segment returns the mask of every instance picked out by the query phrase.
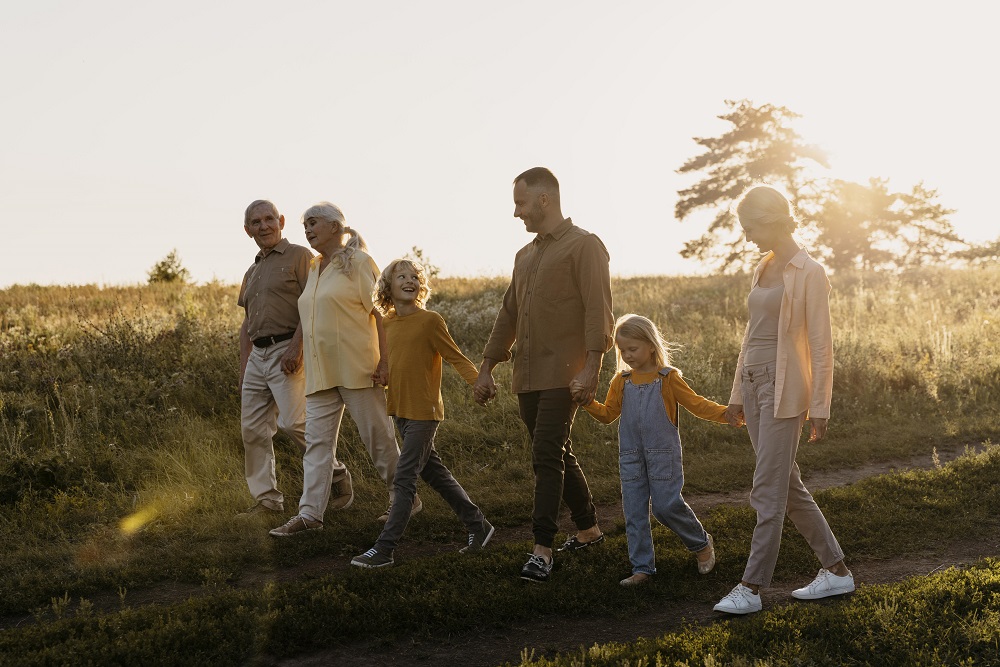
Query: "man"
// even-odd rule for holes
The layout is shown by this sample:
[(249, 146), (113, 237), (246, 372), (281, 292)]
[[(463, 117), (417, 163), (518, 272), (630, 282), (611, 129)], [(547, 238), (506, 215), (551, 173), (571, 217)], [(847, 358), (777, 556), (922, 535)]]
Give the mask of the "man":
[(517, 342), (513, 371), (513, 390), (518, 396), (520, 414), (532, 439), (532, 458), (535, 480), (532, 522), (535, 543), (532, 554), (520, 573), (523, 579), (536, 582), (547, 581), (552, 567), (552, 546), (557, 532), (560, 501), (565, 501), (579, 532), (565, 542), (560, 551), (575, 551), (603, 542), (589, 487), (571, 447), (570, 432), (577, 407), (590, 402), (594, 398), (603, 354), (612, 347), (613, 322), (608, 253), (600, 239), (562, 216), (558, 181), (548, 169), (537, 167), (518, 175), (513, 185), (514, 213), (536, 237), (516, 254), (513, 273), (484, 354), (474, 391), (478, 402), (484, 403), (497, 394), (492, 372), (494, 365), (511, 359), (511, 346)]
[(305, 447), (305, 379), (302, 367), (302, 338), (297, 302), (306, 282), (311, 254), (307, 248), (290, 243), (281, 237), (285, 221), (271, 201), (255, 200), (245, 210), (244, 229), (260, 248), (253, 265), (246, 271), (237, 304), (245, 309), (245, 318), (240, 329), (241, 426), (245, 452), (245, 475), (250, 492), (256, 502), (245, 514), (257, 514), (283, 511), (283, 494), (277, 489), (273, 444), (273, 437), (279, 427), (304, 451)]

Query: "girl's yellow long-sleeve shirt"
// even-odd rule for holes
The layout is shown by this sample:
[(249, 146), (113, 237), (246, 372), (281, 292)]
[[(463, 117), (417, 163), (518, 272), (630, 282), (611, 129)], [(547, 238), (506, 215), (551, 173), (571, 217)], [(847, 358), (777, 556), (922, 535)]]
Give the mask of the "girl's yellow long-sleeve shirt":
[(471, 386), (478, 378), (478, 371), (471, 361), (465, 357), (452, 338), (443, 317), (436, 312), (421, 309), (406, 316), (399, 316), (393, 312), (385, 316), (383, 321), (389, 353), (389, 381), (387, 391), (387, 411), (389, 415), (408, 419), (440, 421), (444, 419), (444, 407), (440, 389), (442, 374), (442, 359), (448, 361)]
[[(661, 392), (667, 414), (673, 424), (677, 425), (677, 404), (682, 405), (693, 415), (705, 420), (726, 423), (724, 416), (726, 406), (719, 404), (696, 393), (683, 379), (679, 370), (675, 369), (662, 379)], [(600, 403), (596, 399), (584, 407), (593, 417), (605, 424), (613, 423), (621, 414), (625, 377), (620, 371), (612, 380), (604, 404)], [(659, 375), (658, 371), (643, 373), (632, 371), (630, 377), (631, 382), (635, 385), (652, 383)]]

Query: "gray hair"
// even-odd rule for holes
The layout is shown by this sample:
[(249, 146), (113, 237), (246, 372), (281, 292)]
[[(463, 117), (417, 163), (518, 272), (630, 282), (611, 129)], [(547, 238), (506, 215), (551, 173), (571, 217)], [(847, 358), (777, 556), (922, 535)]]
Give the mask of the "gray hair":
[(368, 248), (363, 238), (352, 228), (346, 224), (346, 219), (341, 209), (336, 205), (326, 201), (322, 201), (312, 206), (305, 211), (301, 217), (303, 224), (309, 217), (332, 223), (339, 227), (341, 233), (350, 236), (343, 246), (343, 250), (334, 254), (330, 259), (331, 264), (342, 271), (347, 277), (353, 277), (353, 257), (358, 250), (367, 252)]
[(251, 215), (253, 210), (259, 206), (266, 205), (272, 209), (276, 218), (280, 217), (280, 213), (274, 203), (268, 200), (258, 199), (260, 200), (255, 200), (249, 204), (245, 211), (245, 216), (244, 225), (248, 227)]

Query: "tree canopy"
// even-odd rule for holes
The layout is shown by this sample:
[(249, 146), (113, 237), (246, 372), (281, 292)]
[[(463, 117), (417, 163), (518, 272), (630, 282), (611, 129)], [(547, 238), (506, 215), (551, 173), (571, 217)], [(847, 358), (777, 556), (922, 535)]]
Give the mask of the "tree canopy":
[(688, 160), (678, 169), (679, 174), (703, 172), (706, 176), (691, 187), (679, 191), (674, 215), (682, 221), (695, 211), (702, 209), (715, 210), (715, 216), (705, 233), (699, 238), (687, 243), (681, 253), (685, 258), (694, 258), (716, 264), (723, 269), (742, 263), (744, 248), (742, 234), (733, 234), (737, 219), (729, 212), (729, 206), (746, 189), (755, 183), (764, 182), (783, 186), (794, 198), (803, 184), (802, 171), (808, 160), (828, 167), (827, 156), (819, 147), (805, 143), (792, 126), (792, 122), (801, 116), (784, 107), (767, 104), (756, 106), (749, 100), (727, 101), (730, 111), (717, 117), (733, 125), (731, 129), (718, 137), (693, 139), (705, 150), (699, 155)]
[(180, 257), (176, 249), (174, 249), (152, 267), (148, 273), (148, 283), (151, 284), (165, 282), (167, 283), (174, 282), (186, 283), (190, 278), (190, 271), (182, 265)]
[(703, 173), (705, 178), (679, 192), (674, 214), (682, 221), (701, 208), (715, 212), (704, 235), (686, 244), (680, 255), (701, 260), (723, 270), (744, 268), (749, 253), (730, 206), (745, 189), (757, 183), (767, 183), (785, 188), (798, 212), (798, 218), (814, 236), (818, 247), (810, 249), (824, 258), (830, 268), (880, 268), (924, 265), (955, 255), (959, 248), (967, 245), (955, 232), (948, 217), (955, 212), (938, 202), (938, 192), (920, 182), (904, 193), (891, 191), (888, 179), (873, 177), (866, 183), (806, 176), (806, 166), (811, 162), (829, 169), (826, 153), (816, 145), (806, 143), (792, 126), (799, 115), (784, 107), (767, 104), (756, 106), (750, 100), (724, 102), (731, 110), (718, 117), (733, 126), (719, 137), (693, 139), (705, 151), (683, 163), (678, 173)]

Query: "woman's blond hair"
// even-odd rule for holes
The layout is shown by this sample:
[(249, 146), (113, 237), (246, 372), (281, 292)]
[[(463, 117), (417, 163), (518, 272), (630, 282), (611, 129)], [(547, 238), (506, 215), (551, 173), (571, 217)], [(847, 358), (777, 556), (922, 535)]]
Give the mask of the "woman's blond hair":
[[(669, 365), (669, 353), (676, 347), (665, 340), (656, 326), (651, 320), (643, 316), (635, 314), (625, 314), (618, 318), (615, 325), (614, 335), (642, 341), (648, 343), (652, 348), (654, 360), (659, 369)], [(629, 370), (629, 366), (622, 360), (620, 348), (616, 347), (618, 371)]]
[(735, 204), (735, 212), (741, 223), (772, 224), (777, 224), (790, 234), (795, 230), (797, 223), (792, 205), (787, 197), (775, 187), (761, 184), (753, 186), (744, 191)]
[(419, 289), (415, 302), (418, 307), (423, 308), (430, 296), (431, 292), (428, 275), (423, 265), (414, 260), (404, 258), (391, 261), (382, 272), (377, 281), (373, 297), (376, 306), (385, 316), (395, 310), (391, 295), (393, 277), (398, 268), (408, 268), (416, 274), (419, 282)]

